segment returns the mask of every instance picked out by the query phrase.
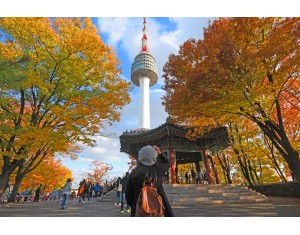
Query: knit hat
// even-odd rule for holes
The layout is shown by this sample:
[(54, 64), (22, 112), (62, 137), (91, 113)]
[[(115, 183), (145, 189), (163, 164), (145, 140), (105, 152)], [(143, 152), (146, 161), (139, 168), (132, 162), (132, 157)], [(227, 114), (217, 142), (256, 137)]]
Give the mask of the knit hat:
[(156, 159), (158, 155), (156, 151), (152, 146), (148, 145), (140, 149), (140, 150), (138, 154), (138, 160), (143, 164), (147, 166), (151, 166), (155, 164), (156, 160)]

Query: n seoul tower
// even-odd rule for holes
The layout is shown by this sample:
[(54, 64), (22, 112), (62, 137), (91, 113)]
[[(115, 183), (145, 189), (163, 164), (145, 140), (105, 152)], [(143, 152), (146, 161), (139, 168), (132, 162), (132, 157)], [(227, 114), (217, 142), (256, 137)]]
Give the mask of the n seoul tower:
[(156, 62), (154, 57), (150, 54), (148, 50), (147, 39), (146, 18), (144, 18), (144, 22), (142, 42), (142, 47), (140, 52), (135, 58), (132, 64), (131, 69), (131, 80), (136, 86), (140, 87), (140, 93), (139, 116), (139, 129), (150, 129), (150, 112), (149, 91), (149, 87), (153, 86), (157, 82), (158, 78), (158, 70)]

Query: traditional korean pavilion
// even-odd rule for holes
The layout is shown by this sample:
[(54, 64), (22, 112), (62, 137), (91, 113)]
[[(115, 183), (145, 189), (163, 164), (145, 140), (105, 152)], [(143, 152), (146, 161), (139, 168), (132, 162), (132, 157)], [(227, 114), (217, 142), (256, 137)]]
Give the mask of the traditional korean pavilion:
[(215, 128), (204, 133), (201, 137), (194, 140), (187, 138), (187, 132), (194, 128), (182, 125), (176, 125), (169, 123), (167, 118), (167, 122), (160, 126), (154, 129), (140, 129), (124, 132), (120, 137), (121, 148), (120, 151), (128, 154), (136, 158), (139, 150), (146, 145), (158, 145), (162, 151), (165, 152), (170, 159), (171, 163), (171, 182), (176, 183), (177, 176), (176, 173), (176, 164), (194, 163), (198, 172), (200, 168), (199, 163), (202, 160), (205, 166), (208, 178), (208, 183), (213, 183), (208, 159), (207, 151), (215, 153), (230, 146), (230, 141), (229, 141), (226, 127), (221, 127)]

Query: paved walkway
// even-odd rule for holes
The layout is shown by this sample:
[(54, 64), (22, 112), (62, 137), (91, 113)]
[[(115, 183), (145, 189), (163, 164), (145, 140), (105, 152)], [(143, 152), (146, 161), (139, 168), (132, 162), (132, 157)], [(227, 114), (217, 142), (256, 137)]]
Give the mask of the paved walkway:
[[(34, 203), (6, 203), (0, 204), (0, 217), (129, 217), (131, 213), (120, 214), (120, 206), (114, 205), (114, 200), (117, 192), (113, 191), (101, 199), (94, 198), (84, 203), (78, 203), (78, 199), (70, 200), (68, 202), (68, 208), (61, 210), (58, 203), (54, 201), (49, 201)], [(210, 205), (186, 206), (172, 206), (176, 217), (300, 217), (300, 198), (269, 197), (271, 202), (263, 203), (238, 203), (232, 204)]]

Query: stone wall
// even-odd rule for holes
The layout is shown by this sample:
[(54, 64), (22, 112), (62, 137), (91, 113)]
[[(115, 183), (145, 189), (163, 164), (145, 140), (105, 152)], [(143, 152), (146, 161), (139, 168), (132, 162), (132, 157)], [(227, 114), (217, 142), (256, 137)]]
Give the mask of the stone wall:
[(287, 183), (279, 183), (260, 185), (254, 185), (254, 189), (258, 192), (267, 196), (279, 196), (296, 197), (300, 197), (300, 182), (289, 182)]

